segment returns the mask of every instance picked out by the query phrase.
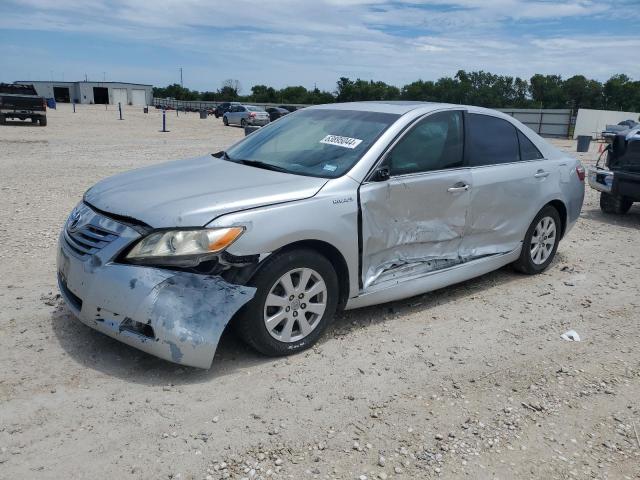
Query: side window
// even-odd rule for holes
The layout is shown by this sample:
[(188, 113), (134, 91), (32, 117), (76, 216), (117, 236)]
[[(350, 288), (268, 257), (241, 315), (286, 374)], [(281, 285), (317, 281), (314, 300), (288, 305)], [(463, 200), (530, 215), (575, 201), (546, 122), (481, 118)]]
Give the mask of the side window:
[(522, 161), (531, 160), (542, 159), (543, 156), (536, 146), (518, 129), (518, 136), (520, 148), (520, 156)]
[(520, 161), (519, 146), (516, 128), (510, 123), (505, 120), (492, 116), (480, 114), (469, 114), (467, 117), (466, 130), (467, 147), (466, 149), (467, 165), (474, 166), (490, 165)]
[(462, 166), (463, 160), (463, 122), (462, 111), (447, 111), (433, 114), (418, 123), (396, 144), (388, 156), (386, 161), (389, 167), (391, 175), (399, 175), (438, 170)]

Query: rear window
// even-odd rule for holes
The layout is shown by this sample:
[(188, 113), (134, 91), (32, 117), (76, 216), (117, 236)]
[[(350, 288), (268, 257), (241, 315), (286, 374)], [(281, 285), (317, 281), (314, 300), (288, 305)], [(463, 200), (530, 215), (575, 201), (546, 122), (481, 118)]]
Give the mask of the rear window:
[(383, 132), (398, 119), (400, 115), (385, 113), (357, 111), (321, 109), (304, 109), (281, 117), (278, 121), (253, 133), (227, 151), (228, 158), (232, 161), (259, 161), (290, 173), (328, 178), (336, 178), (344, 174), (356, 163)]
[(518, 137), (516, 128), (510, 123), (505, 120), (491, 116), (479, 114), (469, 114), (467, 118), (466, 131), (467, 145), (466, 152), (468, 166), (478, 166), (517, 162), (520, 158)]
[(542, 159), (544, 157), (541, 153), (537, 148), (522, 132), (518, 130), (518, 136), (520, 148), (520, 152), (521, 160), (525, 161), (530, 160)]
[(254, 106), (246, 106), (246, 109), (249, 111), (261, 112), (265, 110), (264, 109), (260, 107)]

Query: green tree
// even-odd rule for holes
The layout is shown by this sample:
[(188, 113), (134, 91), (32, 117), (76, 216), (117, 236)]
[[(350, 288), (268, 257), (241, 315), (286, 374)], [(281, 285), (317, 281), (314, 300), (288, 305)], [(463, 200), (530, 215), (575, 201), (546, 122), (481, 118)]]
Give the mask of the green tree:
[(557, 75), (546, 75), (536, 74), (530, 78), (530, 92), (535, 106), (539, 106), (543, 108), (562, 108), (566, 106), (567, 99), (566, 94), (563, 88), (563, 82), (561, 76)]

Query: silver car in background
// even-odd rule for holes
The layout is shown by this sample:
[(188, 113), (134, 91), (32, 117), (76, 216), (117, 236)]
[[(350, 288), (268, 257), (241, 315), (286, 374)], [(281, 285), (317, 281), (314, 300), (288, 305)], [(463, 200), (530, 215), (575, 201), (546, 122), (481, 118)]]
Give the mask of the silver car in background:
[(250, 346), (267, 355), (284, 355), (304, 350), (316, 342), (337, 311), (403, 299), (469, 279), (510, 264), (527, 275), (542, 272), (551, 264), (559, 243), (578, 219), (584, 197), (584, 169), (577, 160), (560, 151), (513, 118), (496, 111), (469, 106), (407, 102), (363, 102), (310, 107), (284, 117), (239, 141), (225, 152), (150, 167), (107, 178), (88, 190), (65, 224), (58, 245), (58, 277), (60, 289), (69, 309), (85, 324), (144, 351), (176, 363), (209, 368), (221, 334), (230, 322)]
[(248, 126), (264, 126), (270, 122), (269, 114), (261, 107), (249, 105), (231, 105), (228, 111), (223, 114), (223, 123), (226, 125), (239, 125), (243, 127)]

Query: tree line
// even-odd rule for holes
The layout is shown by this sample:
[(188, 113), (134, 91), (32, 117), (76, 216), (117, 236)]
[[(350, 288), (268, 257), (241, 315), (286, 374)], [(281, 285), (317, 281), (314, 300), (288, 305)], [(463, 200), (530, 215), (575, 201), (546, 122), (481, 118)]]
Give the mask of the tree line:
[(366, 80), (341, 77), (337, 82), (335, 91), (331, 92), (315, 88), (310, 90), (302, 86), (291, 86), (279, 89), (263, 85), (253, 85), (249, 94), (243, 95), (240, 82), (232, 79), (225, 80), (217, 91), (196, 91), (174, 84), (161, 88), (153, 88), (153, 95), (158, 98), (172, 98), (180, 100), (225, 101), (290, 104), (314, 104), (339, 102), (375, 100), (414, 100), (466, 104), (496, 108), (585, 108), (627, 111), (640, 111), (640, 81), (632, 79), (624, 74), (613, 75), (604, 83), (578, 74), (564, 80), (560, 75), (549, 75), (535, 74), (529, 80), (481, 71), (468, 72), (460, 70), (452, 77), (443, 77), (435, 81), (418, 80), (401, 87), (394, 86), (381, 81)]

